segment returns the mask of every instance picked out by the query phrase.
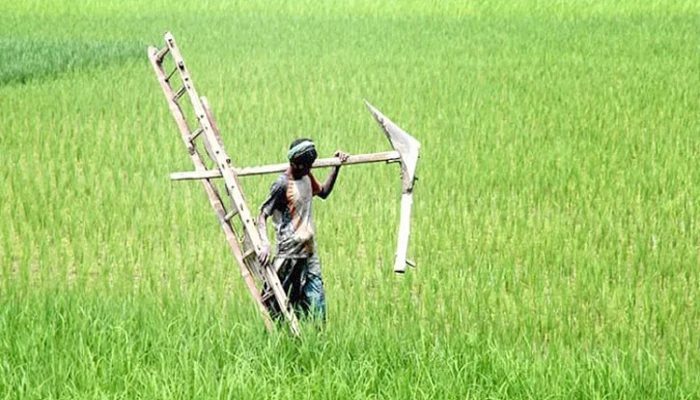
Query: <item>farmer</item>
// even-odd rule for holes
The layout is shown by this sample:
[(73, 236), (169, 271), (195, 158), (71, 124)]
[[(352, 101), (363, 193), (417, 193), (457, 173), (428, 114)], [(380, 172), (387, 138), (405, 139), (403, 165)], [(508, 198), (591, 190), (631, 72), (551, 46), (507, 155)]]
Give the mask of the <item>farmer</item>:
[[(334, 167), (322, 186), (310, 172), (311, 167), (317, 156), (315, 145), (310, 139), (302, 138), (293, 141), (288, 152), (289, 168), (272, 184), (268, 198), (262, 205), (257, 224), (263, 244), (258, 258), (263, 265), (272, 262), (292, 307), (299, 316), (311, 314), (315, 318), (325, 321), (326, 315), (324, 290), (321, 272), (321, 265), (316, 246), (312, 201), (314, 194), (324, 199), (328, 197), (333, 188), (341, 166)], [(276, 246), (274, 260), (270, 256), (270, 245), (267, 236), (267, 219), (272, 216), (276, 234)], [(274, 318), (279, 317), (280, 310), (273, 297), (266, 305)], [(339, 150), (334, 155), (343, 163), (349, 155)]]

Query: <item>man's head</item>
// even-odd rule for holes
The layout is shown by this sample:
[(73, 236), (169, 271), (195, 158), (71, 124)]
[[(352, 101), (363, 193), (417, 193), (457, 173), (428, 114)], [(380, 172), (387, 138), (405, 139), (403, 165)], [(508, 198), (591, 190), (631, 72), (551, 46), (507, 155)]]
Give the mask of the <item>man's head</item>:
[(310, 170), (313, 163), (317, 159), (317, 154), (313, 140), (306, 138), (300, 138), (292, 141), (288, 154), (288, 158), (292, 169), (292, 173), (295, 178), (300, 178), (307, 174)]

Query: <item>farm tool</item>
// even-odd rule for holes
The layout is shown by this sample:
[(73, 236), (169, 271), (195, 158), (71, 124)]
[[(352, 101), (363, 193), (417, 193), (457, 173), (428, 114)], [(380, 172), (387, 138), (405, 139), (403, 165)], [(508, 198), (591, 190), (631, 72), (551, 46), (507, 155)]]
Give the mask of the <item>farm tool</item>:
[[(172, 34), (166, 31), (164, 38), (166, 46), (161, 49), (152, 46), (148, 48), (148, 55), (186, 147), (196, 170), (171, 174), (171, 180), (200, 180), (202, 183), (246, 284), (263, 317), (267, 329), (272, 330), (274, 326), (266, 304), (276, 302), (293, 335), (298, 336), (300, 332), (298, 321), (274, 268), (270, 263), (263, 265), (257, 257), (262, 248), (262, 241), (254, 219), (246, 203), (238, 177), (282, 172), (288, 168), (288, 163), (242, 168), (235, 168), (226, 152), (210, 107), (206, 98), (198, 95), (181, 53)], [(350, 156), (342, 165), (348, 165), (378, 162), (399, 163), (401, 168), (402, 197), (398, 241), (394, 269), (398, 273), (405, 273), (405, 265), (416, 266), (406, 256), (410, 231), (410, 219), (415, 172), (419, 155), (420, 143), (365, 100), (367, 107), (384, 132), (394, 150), (383, 152)], [(342, 164), (338, 158), (317, 159), (312, 168), (334, 167)], [(229, 203), (227, 207), (214, 180), (222, 178)], [(190, 100), (190, 122), (181, 103), (183, 96)], [(208, 160), (201, 154), (198, 143), (203, 145)], [(261, 292), (257, 282), (261, 282), (265, 290)]]

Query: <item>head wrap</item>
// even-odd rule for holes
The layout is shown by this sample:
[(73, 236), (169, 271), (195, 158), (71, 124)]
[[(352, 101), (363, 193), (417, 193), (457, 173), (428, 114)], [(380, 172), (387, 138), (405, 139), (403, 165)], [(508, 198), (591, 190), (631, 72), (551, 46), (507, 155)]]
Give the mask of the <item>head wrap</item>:
[(291, 161), (306, 163), (311, 164), (316, 159), (317, 155), (314, 143), (309, 140), (305, 140), (290, 148), (288, 155), (288, 159)]

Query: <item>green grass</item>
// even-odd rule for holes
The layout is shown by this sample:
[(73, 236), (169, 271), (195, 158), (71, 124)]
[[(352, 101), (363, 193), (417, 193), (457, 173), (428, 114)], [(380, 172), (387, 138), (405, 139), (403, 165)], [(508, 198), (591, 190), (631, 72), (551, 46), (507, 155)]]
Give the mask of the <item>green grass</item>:
[(68, 71), (78, 71), (90, 68), (97, 68), (109, 63), (121, 64), (124, 59), (142, 57), (142, 48), (139, 44), (99, 42), (53, 41), (30, 39), (5, 39), (0, 42), (0, 51), (4, 55), (0, 67), (0, 85), (25, 84), (34, 79), (58, 79), (60, 73)]
[[(27, 2), (0, 4), (0, 143), (3, 152), (0, 199), (0, 399), (120, 398), (698, 398), (700, 383), (700, 314), (698, 310), (700, 244), (697, 159), (700, 80), (697, 25), (700, 9), (694, 2), (547, 2), (523, 0), (516, 2), (316, 2), (119, 2)], [(409, 256), (419, 263), (403, 277), (391, 273), (400, 190), (396, 166), (370, 165), (344, 168), (331, 198), (315, 203), (330, 319), (323, 333), (308, 325), (300, 342), (282, 333), (266, 334), (199, 183), (169, 181), (168, 173), (192, 169), (146, 55), (147, 45), (161, 45), (165, 30), (174, 32), (200, 94), (209, 98), (228, 152), (237, 167), (281, 162), (289, 142), (300, 135), (315, 138), (324, 157), (341, 148), (353, 154), (387, 150), (388, 144), (361, 101), (367, 99), (422, 143)], [(256, 210), (274, 177), (241, 178), (250, 209)]]

